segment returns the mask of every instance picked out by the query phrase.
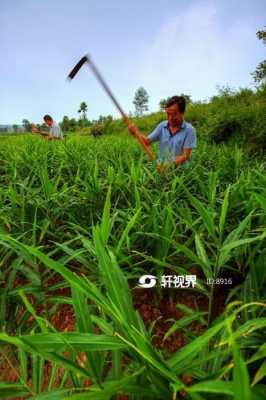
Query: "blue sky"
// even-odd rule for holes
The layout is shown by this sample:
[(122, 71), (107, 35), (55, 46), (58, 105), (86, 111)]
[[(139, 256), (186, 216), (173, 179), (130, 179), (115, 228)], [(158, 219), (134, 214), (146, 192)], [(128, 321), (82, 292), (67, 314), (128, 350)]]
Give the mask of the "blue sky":
[(203, 100), (215, 94), (218, 86), (229, 86), (233, 88), (252, 86), (252, 79), (250, 74), (265, 57), (265, 46), (256, 37), (256, 31), (266, 25), (266, 9), (264, 0), (221, 0), (217, 1), (173, 0), (137, 0), (133, 1), (57, 0), (1, 0), (0, 25), (0, 40), (1, 56), (0, 67), (0, 123), (21, 123), (22, 119), (26, 118), (35, 123), (41, 122), (43, 114), (49, 113), (59, 122), (64, 115), (77, 118), (80, 101), (85, 101), (88, 105), (88, 118), (93, 119), (101, 115), (118, 115), (113, 105), (88, 69), (84, 67), (75, 80), (70, 83), (66, 81), (66, 76), (77, 61), (86, 53), (90, 54), (127, 113), (134, 110), (132, 102), (136, 89), (143, 85), (149, 93), (149, 111), (157, 111), (159, 99), (183, 92), (191, 95), (193, 100)]

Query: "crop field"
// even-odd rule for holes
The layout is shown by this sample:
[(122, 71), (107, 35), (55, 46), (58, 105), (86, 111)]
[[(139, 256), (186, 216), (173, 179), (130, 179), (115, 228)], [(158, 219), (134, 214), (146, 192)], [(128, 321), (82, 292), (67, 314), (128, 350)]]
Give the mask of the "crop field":
[[(237, 146), (207, 144), (202, 139), (189, 165), (185, 167), (169, 168), (166, 174), (159, 174), (132, 138), (122, 133), (106, 135), (96, 139), (72, 135), (59, 142), (48, 142), (41, 138), (26, 136), (0, 138), (0, 325), (0, 398), (51, 400), (69, 399), (116, 400), (176, 399), (201, 400), (263, 400), (266, 392), (265, 334), (266, 234), (266, 165), (263, 159), (249, 156)], [(142, 287), (138, 280), (145, 275), (153, 276), (156, 284), (149, 288)], [(195, 285), (185, 285), (186, 279), (196, 279)]]

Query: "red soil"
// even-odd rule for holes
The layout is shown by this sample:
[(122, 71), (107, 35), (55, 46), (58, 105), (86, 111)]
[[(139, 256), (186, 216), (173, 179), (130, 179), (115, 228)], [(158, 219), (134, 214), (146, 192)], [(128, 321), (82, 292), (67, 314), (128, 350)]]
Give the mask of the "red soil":
[[(152, 342), (156, 348), (161, 349), (166, 355), (176, 351), (186, 344), (186, 339), (183, 331), (178, 330), (165, 340), (163, 340), (165, 334), (175, 321), (183, 317), (183, 313), (177, 308), (177, 304), (183, 304), (191, 308), (195, 309), (196, 305), (200, 311), (206, 311), (208, 307), (208, 302), (206, 298), (188, 290), (173, 289), (164, 291), (161, 299), (158, 298), (159, 294), (152, 289), (138, 289), (132, 290), (135, 307), (143, 319), (145, 326), (149, 327), (154, 320), (156, 320), (152, 332)], [(50, 323), (59, 331), (69, 332), (75, 330), (75, 317), (72, 306), (67, 304), (60, 304), (57, 309), (50, 319)], [(12, 366), (8, 364), (6, 358), (1, 355), (0, 364), (0, 381), (8, 382), (12, 383), (19, 382), (19, 369), (15, 356), (11, 357), (9, 352), (9, 360)], [(215, 296), (216, 300), (213, 311), (213, 315), (218, 315), (224, 308), (225, 296), (222, 292), (220, 296)], [(46, 362), (44, 370), (44, 380), (43, 389), (47, 388), (48, 383), (51, 370), (51, 366), (50, 362)], [(69, 288), (62, 288), (50, 293), (52, 295), (63, 296), (67, 297), (72, 295)], [(200, 326), (198, 322), (193, 322), (189, 329), (198, 334), (205, 329), (205, 326)], [(45, 286), (49, 287), (57, 282), (60, 282), (62, 278), (58, 275), (46, 282)], [(56, 379), (55, 386), (59, 385), (63, 375), (63, 369), (59, 367)], [(44, 306), (37, 306), (36, 313), (41, 317), (44, 312)], [(15, 286), (18, 287), (24, 285), (26, 280), (17, 279)], [(128, 400), (129, 396), (121, 395), (118, 400)], [(184, 377), (183, 381), (189, 384), (186, 380), (191, 381), (192, 377)], [(27, 296), (32, 304), (35, 302), (33, 296)], [(29, 317), (28, 323), (32, 323), (33, 317)], [(93, 382), (87, 380), (86, 384), (89, 385)], [(82, 359), (82, 354), (80, 354), (81, 359), (80, 362), (85, 362)], [(31, 380), (27, 383), (31, 386)], [(49, 309), (50, 307), (49, 302), (47, 302)], [(19, 400), (19, 398), (14, 399), (12, 400)]]

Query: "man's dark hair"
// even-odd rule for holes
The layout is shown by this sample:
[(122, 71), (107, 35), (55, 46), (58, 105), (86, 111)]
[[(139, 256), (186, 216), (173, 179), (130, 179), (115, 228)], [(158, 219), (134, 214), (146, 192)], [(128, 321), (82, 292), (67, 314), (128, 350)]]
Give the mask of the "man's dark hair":
[(47, 114), (47, 116), (46, 114), (43, 118), (46, 122), (47, 120), (52, 121), (53, 120), (51, 116)]
[(168, 99), (167, 100), (165, 108), (167, 108), (175, 104), (177, 104), (178, 108), (181, 114), (185, 112), (186, 105), (186, 101), (185, 97), (181, 96), (174, 96)]

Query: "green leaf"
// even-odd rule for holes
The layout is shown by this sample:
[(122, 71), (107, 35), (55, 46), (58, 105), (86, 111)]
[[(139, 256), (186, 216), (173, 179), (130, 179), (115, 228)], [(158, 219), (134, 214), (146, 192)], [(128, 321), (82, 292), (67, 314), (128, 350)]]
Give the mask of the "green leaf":
[(222, 381), (218, 380), (209, 380), (211, 381), (206, 381), (198, 383), (186, 389), (188, 393), (195, 392), (213, 393), (220, 394), (224, 394), (232, 396), (234, 395), (234, 390), (233, 383), (231, 382)]
[(197, 265), (200, 265), (205, 274), (207, 274), (207, 277), (212, 277), (212, 275), (208, 275), (211, 273), (203, 260), (195, 254), (185, 245), (177, 243), (174, 243), (175, 246), (178, 250), (184, 254), (192, 261)]
[[(182, 372), (183, 367), (189, 363), (191, 363), (193, 359), (197, 357), (197, 355), (201, 352), (204, 347), (208, 345), (210, 340), (225, 326), (227, 320), (224, 320), (219, 323), (217, 323), (212, 327), (210, 328), (199, 337), (180, 349), (177, 353), (168, 360), (167, 361), (168, 366), (177, 374)], [(228, 317), (229, 321), (233, 319), (232, 315), (231, 317)]]
[(265, 197), (262, 195), (257, 193), (253, 193), (252, 196), (255, 197), (255, 198), (259, 204), (260, 206), (264, 211), (265, 213), (266, 211), (266, 197)]
[(259, 348), (256, 353), (252, 355), (252, 356), (248, 361), (248, 363), (250, 363), (258, 360), (262, 358), (266, 358), (266, 343), (263, 343)]
[(27, 382), (28, 373), (27, 366), (27, 357), (26, 353), (22, 349), (18, 349), (19, 368), (20, 374), (20, 378), (21, 378), (23, 382)]
[(14, 384), (10, 383), (0, 382), (0, 398), (4, 399), (5, 400), (9, 399), (11, 400), (17, 397), (23, 397), (30, 394), (30, 392), (22, 385), (18, 384)]
[(102, 240), (105, 245), (108, 241), (109, 236), (111, 231), (111, 220), (110, 216), (111, 202), (111, 186), (109, 186), (107, 194), (103, 212), (102, 221), (100, 226), (101, 236)]
[[(207, 278), (211, 278), (213, 275), (213, 271), (212, 271), (210, 263), (203, 244), (201, 240), (199, 235), (196, 232), (195, 237), (195, 241), (197, 253), (198, 257), (201, 259), (203, 264), (201, 264), (203, 271), (206, 277)], [(204, 264), (204, 268), (203, 266)]]
[(123, 232), (121, 236), (117, 246), (116, 248), (116, 252), (119, 253), (121, 250), (122, 246), (126, 240), (129, 233), (131, 229), (132, 229), (136, 222), (140, 214), (141, 210), (142, 209), (138, 209), (131, 219), (130, 220), (126, 226), (126, 227)]
[(67, 332), (61, 333), (49, 333), (19, 336), (15, 337), (4, 334), (0, 334), (0, 340), (13, 344), (20, 348), (22, 348), (26, 351), (29, 351), (33, 348), (38, 351), (45, 352), (61, 352), (69, 350), (82, 351), (101, 351), (122, 349), (125, 347), (123, 343), (116, 338), (105, 335), (100, 335), (85, 333)]
[[(75, 288), (72, 288), (72, 294), (73, 304), (75, 312), (76, 320), (77, 331), (81, 333), (89, 333), (93, 334), (94, 332), (93, 324), (91, 320), (86, 296)], [(86, 354), (88, 360), (88, 364), (87, 366), (90, 371), (93, 378), (99, 385), (101, 380), (101, 375), (104, 361), (99, 353), (93, 353), (89, 350)]]
[(227, 244), (235, 241), (239, 239), (241, 235), (247, 227), (250, 222), (253, 212), (250, 212), (239, 225), (233, 230), (230, 233), (225, 239), (223, 243), (223, 245), (227, 245)]
[(99, 389), (95, 387), (92, 387), (85, 393), (78, 394), (67, 397), (71, 400), (104, 400), (111, 399), (112, 396), (121, 393), (127, 393), (127, 389), (128, 385), (130, 385), (135, 381), (137, 376), (143, 373), (144, 368), (143, 368), (129, 376), (126, 376), (121, 379), (115, 381), (111, 381), (104, 383), (103, 389)]
[(221, 268), (230, 258), (232, 256), (231, 251), (232, 250), (241, 246), (249, 244), (259, 240), (263, 240), (266, 236), (266, 232), (262, 233), (264, 234), (251, 238), (241, 239), (233, 241), (232, 241), (222, 246), (219, 253), (218, 262), (218, 267)]
[(211, 238), (215, 241), (216, 241), (215, 227), (214, 219), (214, 215), (213, 211), (209, 209), (199, 200), (195, 197), (190, 194), (188, 194), (188, 196), (191, 202), (194, 207), (198, 212), (201, 217), (204, 224)]
[(266, 375), (266, 361), (264, 361), (256, 373), (252, 382), (252, 386), (256, 385), (257, 383), (263, 379)]
[(193, 311), (195, 312), (191, 315), (186, 316), (175, 322), (171, 327), (166, 333), (164, 336), (164, 340), (166, 339), (173, 334), (176, 330), (184, 328), (196, 320), (201, 320), (201, 318), (202, 316), (207, 314), (207, 312), (197, 312)]
[(251, 400), (251, 394), (249, 380), (249, 376), (247, 367), (235, 342), (233, 340), (232, 344), (234, 364), (233, 372), (233, 376), (234, 398), (236, 400)]
[(225, 222), (227, 214), (229, 202), (229, 199), (230, 185), (229, 185), (226, 190), (224, 196), (223, 202), (222, 204), (220, 217), (219, 222), (219, 226), (220, 238), (222, 238), (224, 230)]

